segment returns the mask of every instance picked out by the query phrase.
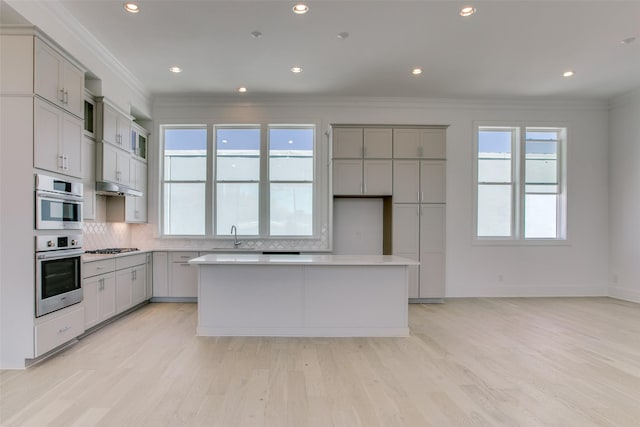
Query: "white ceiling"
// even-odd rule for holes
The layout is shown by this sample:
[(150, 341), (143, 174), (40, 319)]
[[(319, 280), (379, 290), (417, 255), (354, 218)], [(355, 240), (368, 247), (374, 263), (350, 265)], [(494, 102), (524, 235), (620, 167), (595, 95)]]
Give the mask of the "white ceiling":
[[(386, 1), (356, 0), (345, 1), (311, 0), (308, 15), (293, 15), (291, 1), (187, 1), (141, 0), (141, 13), (134, 15), (124, 12), (122, 0), (58, 0), (61, 4), (154, 94), (168, 93), (230, 95), (240, 86), (247, 86), (250, 95), (346, 96), (446, 98), (501, 98), (606, 99), (640, 87), (640, 1), (517, 1), (472, 1), (478, 12), (470, 18), (459, 17), (457, 9), (465, 3), (457, 0)], [(416, 78), (409, 73), (414, 66), (424, 67), (424, 73)], [(185, 71), (176, 75), (167, 71), (171, 65), (180, 65)], [(304, 67), (302, 74), (294, 75), (288, 70), (294, 65)], [(561, 77), (569, 68), (577, 73), (571, 78)], [(637, 41), (624, 45), (620, 40), (637, 36)], [(339, 32), (349, 32), (349, 37), (343, 40), (336, 37)], [(251, 31), (259, 31), (264, 35), (257, 39), (251, 36)]]

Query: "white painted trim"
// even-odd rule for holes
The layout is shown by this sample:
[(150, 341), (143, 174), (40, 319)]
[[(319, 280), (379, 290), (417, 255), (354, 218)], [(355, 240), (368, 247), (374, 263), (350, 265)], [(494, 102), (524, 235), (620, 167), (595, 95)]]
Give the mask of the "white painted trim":
[(616, 286), (609, 286), (609, 296), (613, 298), (629, 301), (633, 302), (640, 303), (640, 291), (632, 289), (624, 288)]
[(279, 328), (275, 327), (257, 328), (229, 327), (218, 328), (201, 326), (197, 328), (197, 336), (261, 336), (284, 337), (390, 337), (409, 337), (409, 328), (361, 328), (321, 327), (317, 328), (305, 327), (295, 327)]
[[(498, 109), (519, 110), (540, 110), (544, 111), (569, 109), (580, 111), (585, 110), (606, 111), (609, 106), (608, 101), (594, 100), (577, 101), (567, 100), (546, 100), (535, 101), (524, 99), (498, 100), (494, 99), (459, 99), (417, 98), (343, 97), (332, 97), (312, 96), (298, 97), (294, 96), (244, 97), (240, 102), (237, 97), (206, 95), (174, 95), (158, 95), (154, 97), (154, 108), (163, 107), (179, 108), (184, 107), (206, 107), (233, 106), (237, 108), (280, 107), (319, 107), (336, 108), (341, 107), (413, 109), (418, 108), (425, 109), (462, 108), (476, 110)], [(378, 121), (372, 124), (380, 124)]]
[(607, 291), (606, 286), (593, 285), (589, 286), (574, 286), (566, 285), (550, 286), (542, 284), (540, 285), (535, 285), (519, 286), (515, 285), (503, 286), (485, 286), (479, 285), (471, 292), (468, 291), (463, 294), (447, 294), (445, 298), (457, 298), (506, 297), (594, 297), (611, 296)]

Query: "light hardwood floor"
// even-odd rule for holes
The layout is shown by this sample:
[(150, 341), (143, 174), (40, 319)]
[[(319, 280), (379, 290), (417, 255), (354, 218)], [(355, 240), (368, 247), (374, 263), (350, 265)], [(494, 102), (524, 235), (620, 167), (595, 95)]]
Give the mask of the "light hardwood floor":
[(606, 298), (454, 299), (440, 305), (411, 305), (409, 310), (411, 333), (410, 338), (289, 338), (195, 337), (196, 308), (194, 304), (151, 304), (85, 338), (64, 352), (25, 371), (3, 371), (0, 375), (0, 425), (5, 426), (315, 426), (625, 426), (640, 427), (640, 305)]

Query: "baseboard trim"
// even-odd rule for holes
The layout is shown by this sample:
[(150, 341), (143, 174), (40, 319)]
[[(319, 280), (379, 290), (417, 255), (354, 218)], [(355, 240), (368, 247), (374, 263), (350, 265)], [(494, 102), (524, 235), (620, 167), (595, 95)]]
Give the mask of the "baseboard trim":
[(611, 286), (609, 288), (609, 296), (617, 299), (624, 300), (637, 303), (640, 303), (640, 291), (631, 289)]

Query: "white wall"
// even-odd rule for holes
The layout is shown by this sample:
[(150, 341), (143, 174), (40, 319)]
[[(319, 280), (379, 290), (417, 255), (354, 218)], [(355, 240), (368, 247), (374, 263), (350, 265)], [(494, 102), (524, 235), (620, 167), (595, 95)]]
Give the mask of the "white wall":
[[(608, 179), (607, 170), (608, 112), (606, 103), (477, 102), (379, 99), (350, 99), (260, 100), (255, 103), (203, 98), (192, 99), (160, 98), (154, 104), (152, 133), (157, 136), (159, 124), (181, 123), (238, 123), (275, 122), (279, 123), (312, 122), (320, 123), (323, 131), (331, 124), (385, 124), (448, 125), (447, 144), (447, 297), (507, 296), (606, 295), (608, 268)], [(472, 138), (474, 121), (496, 121), (500, 120), (563, 125), (568, 127), (568, 241), (566, 245), (542, 246), (482, 246), (472, 244), (473, 205), (472, 200)], [(157, 227), (156, 210), (158, 195), (155, 191), (150, 197), (150, 227)], [(150, 188), (156, 188), (158, 172), (157, 165), (150, 165)], [(156, 162), (159, 155), (156, 151), (152, 156), (152, 162)]]
[(609, 176), (610, 236), (610, 273), (609, 294), (614, 297), (640, 302), (640, 89), (613, 100), (609, 116), (610, 130)]

